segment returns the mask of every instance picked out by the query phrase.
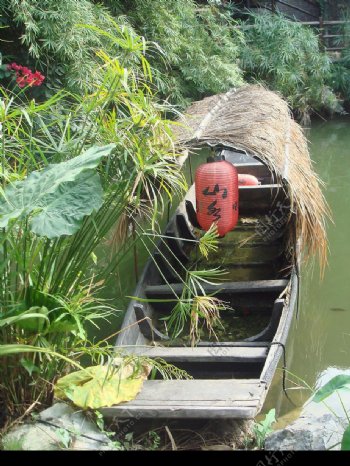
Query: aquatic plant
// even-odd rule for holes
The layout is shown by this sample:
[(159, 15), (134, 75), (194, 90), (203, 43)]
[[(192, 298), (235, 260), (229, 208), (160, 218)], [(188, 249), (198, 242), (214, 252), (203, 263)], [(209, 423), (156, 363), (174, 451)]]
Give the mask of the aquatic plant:
[(255, 439), (256, 445), (258, 449), (263, 449), (265, 440), (268, 435), (273, 431), (272, 426), (276, 421), (275, 415), (276, 415), (275, 409), (271, 409), (265, 416), (265, 418), (259, 422), (255, 422), (253, 426), (253, 432)]
[[(173, 307), (169, 316), (162, 319), (170, 336), (174, 339), (187, 333), (192, 346), (196, 345), (200, 339), (201, 330), (204, 326), (209, 333), (216, 337), (215, 327), (221, 326), (220, 311), (230, 309), (227, 303), (214, 296), (205, 294), (205, 284), (219, 284), (225, 273), (221, 268), (196, 270), (197, 260), (189, 266), (184, 265), (167, 243), (169, 236), (147, 232), (138, 224), (140, 239), (145, 248), (152, 258), (162, 277), (174, 295), (167, 300), (142, 298), (135, 296), (130, 297), (141, 302), (159, 302), (174, 303)], [(209, 252), (217, 251), (219, 237), (216, 225), (214, 223), (211, 228), (200, 236), (197, 240), (181, 238), (184, 242), (188, 241), (198, 253), (207, 259)], [(169, 268), (183, 286), (182, 292), (177, 294), (159, 267), (152, 253), (152, 249), (156, 249)], [(160, 239), (160, 243), (155, 242), (155, 238)], [(161, 251), (163, 246), (165, 250)]]

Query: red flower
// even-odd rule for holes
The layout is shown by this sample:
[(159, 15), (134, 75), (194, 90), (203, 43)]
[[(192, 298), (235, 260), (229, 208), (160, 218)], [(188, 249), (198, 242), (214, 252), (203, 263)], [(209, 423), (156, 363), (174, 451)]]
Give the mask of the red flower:
[(31, 87), (34, 86), (40, 86), (46, 77), (38, 71), (32, 72), (29, 68), (19, 65), (14, 62), (6, 66), (8, 70), (14, 70), (16, 75), (16, 80), (17, 84), (21, 89), (27, 85)]
[(16, 80), (17, 83), (20, 88), (21, 88), (25, 87), (26, 83), (24, 78), (22, 77), (17, 77)]
[(9, 70), (13, 69), (14, 70), (18, 70), (20, 67), (20, 65), (19, 65), (14, 62), (12, 63), (8, 65), (7, 64), (7, 69)]

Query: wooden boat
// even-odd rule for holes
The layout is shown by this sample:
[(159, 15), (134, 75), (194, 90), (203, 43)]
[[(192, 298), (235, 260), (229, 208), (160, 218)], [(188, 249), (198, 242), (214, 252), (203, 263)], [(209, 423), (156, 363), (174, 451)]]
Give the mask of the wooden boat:
[[(194, 378), (177, 380), (147, 380), (138, 396), (132, 401), (103, 409), (103, 414), (108, 417), (132, 418), (254, 418), (261, 409), (285, 346), (297, 299), (298, 277), (294, 259), (288, 255), (286, 244), (294, 224), (290, 219), (289, 201), (282, 185), (276, 182), (276, 177), (260, 159), (223, 147), (222, 152), (226, 160), (234, 164), (239, 173), (253, 175), (259, 179), (260, 186), (239, 186), (239, 209), (240, 219), (237, 227), (220, 241), (219, 251), (212, 256), (211, 265), (222, 266), (229, 271), (229, 279), (218, 285), (205, 285), (206, 294), (213, 293), (230, 304), (235, 311), (231, 320), (233, 331), (221, 336), (220, 341), (209, 341), (204, 338), (194, 347), (183, 342), (171, 341), (160, 325), (162, 317), (169, 315), (172, 306), (168, 301), (176, 295), (181, 295), (183, 285), (174, 272), (178, 260), (185, 265), (190, 262), (191, 246), (196, 238), (196, 223), (194, 185), (190, 189), (168, 224), (164, 236), (152, 258), (148, 260), (133, 296), (150, 301), (131, 300), (117, 342), (117, 349), (153, 358), (161, 358), (188, 372)], [(235, 335), (235, 327), (245, 328), (245, 335)], [(253, 322), (260, 319), (260, 329)]]

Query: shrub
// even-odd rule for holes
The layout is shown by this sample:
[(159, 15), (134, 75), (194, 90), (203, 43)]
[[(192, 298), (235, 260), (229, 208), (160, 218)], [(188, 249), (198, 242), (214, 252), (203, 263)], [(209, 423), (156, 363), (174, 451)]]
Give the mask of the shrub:
[(332, 88), (344, 102), (347, 109), (350, 103), (350, 8), (346, 7), (341, 16), (341, 20), (346, 21), (344, 24), (333, 26), (332, 33), (339, 34), (341, 35), (333, 39), (333, 45), (344, 47), (335, 61), (332, 66), (332, 71), (329, 83)]
[(248, 80), (264, 82), (270, 89), (280, 92), (290, 105), (300, 119), (304, 121), (308, 120), (312, 112), (326, 110), (333, 112), (339, 109), (339, 104), (334, 94), (326, 84), (331, 74), (331, 62), (328, 56), (320, 50), (317, 35), (309, 28), (299, 23), (290, 21), (280, 14), (272, 15), (268, 13), (251, 15), (251, 24), (243, 24), (245, 35), (246, 43), (241, 52), (241, 65)]
[[(214, 4), (198, 6), (193, 0), (133, 0), (128, 2), (104, 0), (104, 5), (98, 4), (91, 0), (39, 0), (0, 0), (0, 9), (5, 27), (2, 31), (3, 40), (11, 36), (12, 43), (5, 42), (4, 54), (12, 61), (37, 68), (47, 77), (46, 84), (43, 88), (48, 96), (48, 88), (52, 87), (56, 89), (64, 87), (73, 92), (84, 92), (85, 88), (91, 90), (97, 78), (96, 72), (96, 50), (112, 46), (107, 37), (96, 32), (96, 28), (111, 33), (114, 20), (120, 25), (130, 22), (134, 25), (138, 33), (154, 43), (152, 48), (148, 47), (148, 58), (155, 69), (154, 73), (155, 87), (161, 93), (162, 97), (169, 98), (171, 102), (184, 106), (190, 101), (206, 95), (225, 91), (242, 82), (240, 69), (237, 64), (238, 47), (242, 37), (229, 13)], [(123, 49), (119, 48), (119, 58), (123, 61)], [(90, 25), (90, 28), (79, 27), (81, 23)], [(118, 43), (113, 43), (114, 54)], [(163, 56), (158, 53), (161, 47)]]
[(163, 52), (165, 57), (160, 58), (159, 54), (148, 56), (155, 69), (155, 80), (158, 89), (164, 97), (169, 97), (171, 102), (184, 106), (192, 100), (198, 99), (206, 95), (226, 91), (230, 88), (242, 84), (241, 72), (237, 62), (239, 47), (243, 39), (237, 25), (232, 19), (229, 12), (215, 6), (215, 2), (208, 2), (210, 5), (198, 5), (192, 0), (133, 0), (126, 3), (110, 1), (106, 4), (119, 4), (120, 11), (127, 15), (128, 19), (139, 33), (143, 35), (150, 41), (156, 42)]
[(48, 79), (48, 85), (57, 89), (64, 87), (73, 92), (83, 92), (87, 89), (91, 90), (94, 82), (97, 78), (97, 61), (95, 53), (101, 48), (107, 49), (110, 44), (104, 35), (98, 34), (95, 30), (78, 26), (85, 23), (109, 32), (113, 31), (112, 18), (107, 9), (89, 0), (62, 0), (58, 1), (52, 0), (0, 0), (0, 13), (3, 18), (4, 27), (2, 31), (3, 39), (11, 38), (12, 42), (2, 43), (6, 56), (14, 56), (20, 62), (26, 64), (35, 64)]

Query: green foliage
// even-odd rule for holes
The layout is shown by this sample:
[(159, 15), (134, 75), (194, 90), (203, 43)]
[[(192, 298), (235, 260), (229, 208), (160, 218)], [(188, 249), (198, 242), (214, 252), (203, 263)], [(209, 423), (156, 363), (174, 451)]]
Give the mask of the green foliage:
[(301, 120), (307, 121), (313, 111), (327, 110), (331, 112), (339, 110), (339, 105), (335, 96), (326, 84), (330, 77), (331, 69), (331, 63), (329, 58), (325, 53), (320, 51), (318, 38), (311, 28), (306, 27), (299, 23), (288, 20), (280, 14), (274, 14), (251, 14), (252, 24), (244, 24), (243, 29), (245, 34), (246, 44), (242, 49), (241, 56), (241, 65), (248, 80), (262, 82), (271, 89), (281, 93)]
[[(112, 347), (106, 342), (89, 342), (87, 328), (117, 311), (96, 298), (96, 293), (109, 280), (132, 241), (129, 225), (137, 218), (151, 225), (162, 211), (167, 200), (186, 186), (172, 144), (172, 123), (164, 118), (164, 113), (172, 110), (168, 105), (159, 105), (151, 89), (152, 73), (144, 54), (147, 44), (129, 28), (114, 24), (114, 33), (93, 27), (93, 31), (111, 45), (116, 44), (122, 52), (119, 59), (103, 50), (97, 51), (94, 92), (68, 98), (63, 92), (39, 104), (3, 91), (0, 101), (1, 201), (0, 256), (0, 312), (2, 340), (0, 355), (6, 359), (0, 367), (1, 381), (1, 396), (12, 409), (26, 409), (35, 399), (44, 404), (52, 399), (51, 382), (73, 365), (81, 367), (78, 361), (83, 357), (95, 364), (100, 364), (112, 354)], [(120, 224), (125, 226), (124, 234), (118, 237), (112, 257), (107, 261), (97, 259), (96, 248), (115, 230), (120, 231)]]
[(329, 83), (332, 88), (342, 100), (343, 98), (345, 102), (350, 102), (350, 65), (348, 68), (347, 62), (343, 61), (332, 64), (332, 70), (330, 78)]
[(346, 451), (350, 451), (350, 423), (349, 426), (345, 429), (342, 440), (341, 445), (341, 450)]
[(349, 424), (345, 430), (342, 437), (341, 446), (341, 450), (350, 450), (350, 421), (348, 413), (340, 396), (338, 392), (340, 390), (349, 390), (350, 386), (350, 375), (341, 374), (334, 377), (330, 380), (323, 386), (316, 391), (313, 396), (312, 400), (317, 403), (322, 402), (334, 393), (338, 393), (339, 398), (346, 417)]
[[(11, 49), (11, 44), (6, 44), (7, 56), (40, 69), (46, 77), (45, 86), (51, 88), (66, 88), (74, 92), (81, 92), (87, 89), (92, 90), (98, 77), (96, 52), (102, 48), (112, 54), (117, 54), (123, 64), (130, 58), (118, 42), (111, 43), (106, 34), (99, 34), (98, 30), (104, 30), (107, 34), (113, 32), (115, 20), (120, 26), (132, 23), (138, 32), (154, 44), (148, 50), (148, 58), (155, 68), (154, 75), (157, 90), (172, 102), (184, 106), (190, 101), (205, 94), (222, 92), (242, 83), (241, 73), (237, 63), (238, 47), (242, 40), (242, 36), (228, 12), (212, 3), (198, 6), (193, 0), (135, 0), (128, 2), (104, 0), (104, 6), (92, 0), (63, 0), (59, 2), (52, 0), (0, 0), (0, 12), (15, 41)], [(81, 28), (82, 24), (91, 26)]]
[(255, 440), (257, 444), (257, 448), (259, 449), (263, 449), (266, 436), (273, 431), (272, 426), (272, 424), (276, 422), (275, 413), (275, 409), (271, 409), (266, 415), (264, 419), (260, 422), (255, 423), (253, 430), (255, 436)]
[(159, 435), (154, 431), (149, 431), (148, 433), (148, 437), (145, 438), (144, 441), (146, 444), (146, 449), (151, 451), (156, 450), (159, 448), (161, 440)]
[(87, 88), (91, 88), (97, 76), (95, 52), (102, 47), (106, 47), (106, 43), (101, 36), (93, 31), (77, 26), (82, 23), (93, 25), (111, 31), (110, 16), (107, 10), (101, 6), (89, 0), (62, 0), (58, 2), (53, 0), (1, 0), (0, 5), (0, 12), (8, 21), (8, 25), (14, 33), (19, 35), (22, 43), (32, 59), (37, 63), (51, 85), (57, 88), (67, 87), (72, 91), (82, 91)]
[(340, 57), (332, 64), (332, 71), (329, 83), (334, 90), (345, 103), (348, 106), (350, 102), (350, 9), (348, 6), (341, 16), (341, 20), (346, 21), (344, 24), (333, 26), (330, 33), (332, 33), (341, 35), (334, 39), (334, 46), (345, 47), (340, 53)]
[(214, 222), (208, 231), (206, 231), (204, 235), (199, 239), (199, 249), (201, 254), (206, 258), (208, 258), (209, 253), (212, 252), (216, 252), (218, 249), (218, 240), (219, 236), (217, 228), (217, 227)]
[(169, 317), (165, 318), (167, 326), (172, 338), (176, 338), (186, 330), (186, 325), (189, 321), (189, 336), (192, 347), (200, 340), (200, 327), (205, 326), (209, 332), (215, 335), (215, 327), (220, 324), (220, 311), (225, 310), (230, 308), (224, 302), (216, 297), (206, 295), (203, 286), (205, 283), (210, 284), (218, 284), (217, 280), (222, 277), (225, 271), (217, 269), (209, 269), (205, 270), (187, 270), (184, 282), (184, 287), (181, 296), (178, 297)]
[[(210, 5), (198, 5), (192, 0), (133, 0), (129, 2), (107, 2), (108, 5), (117, 4), (120, 12), (125, 14), (138, 32), (150, 41), (155, 42), (153, 49), (149, 49), (149, 58), (155, 70), (155, 82), (162, 95), (169, 98), (171, 102), (184, 106), (194, 99), (198, 99), (204, 95), (226, 91), (230, 88), (242, 84), (241, 73), (237, 61), (239, 46), (242, 42), (242, 35), (228, 12), (211, 3)], [(159, 46), (163, 52), (163, 57), (156, 53)]]
[(56, 430), (56, 434), (58, 437), (60, 441), (60, 447), (63, 448), (68, 449), (70, 446), (73, 439), (72, 435), (71, 434), (67, 429), (63, 428), (60, 428)]
[(346, 375), (337, 375), (324, 385), (324, 386), (317, 390), (313, 397), (313, 401), (318, 403), (324, 400), (338, 390), (349, 388), (350, 384), (350, 376)]
[(114, 146), (110, 145), (101, 148), (93, 147), (73, 159), (56, 164), (49, 165), (43, 171), (34, 171), (24, 180), (10, 184), (5, 188), (0, 201), (0, 228), (8, 228), (9, 222), (13, 222), (26, 216), (30, 218), (29, 225), (30, 230), (40, 236), (45, 236), (49, 238), (55, 238), (65, 235), (71, 235), (78, 231), (82, 223), (84, 217), (99, 209), (103, 202), (103, 194), (99, 176), (93, 170), (97, 165), (102, 157), (109, 155)]

